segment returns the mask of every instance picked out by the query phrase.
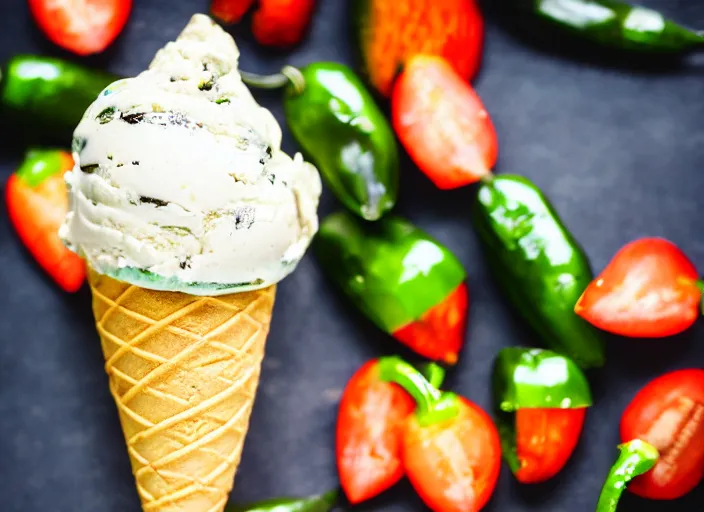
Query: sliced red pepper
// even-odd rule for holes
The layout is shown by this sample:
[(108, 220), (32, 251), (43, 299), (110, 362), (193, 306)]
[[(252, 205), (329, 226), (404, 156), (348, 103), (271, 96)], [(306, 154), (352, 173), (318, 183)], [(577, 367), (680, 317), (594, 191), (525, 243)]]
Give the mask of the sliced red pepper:
[(677, 499), (694, 489), (704, 478), (704, 369), (687, 369), (667, 373), (652, 381), (639, 391), (623, 413), (620, 429), (623, 442), (639, 439), (653, 445), (661, 455), (653, 469), (632, 481), (628, 488), (632, 492), (647, 499), (666, 500)]
[(415, 408), (415, 402), (399, 385), (382, 379), (379, 359), (368, 362), (357, 371), (347, 384), (341, 400), (338, 413), (336, 442), (337, 464), (341, 486), (350, 502), (354, 504), (370, 499), (398, 482), (403, 475), (401, 459), (401, 447), (404, 422)]
[(520, 463), (520, 468), (515, 474), (517, 480), (523, 483), (538, 483), (546, 481), (556, 475), (566, 464), (573, 452), (579, 440), (586, 414), (586, 408), (564, 409), (525, 409), (517, 409), (515, 422), (516, 434), (516, 454)]
[(403, 443), (403, 460), (407, 475), (413, 486), (427, 506), (437, 512), (476, 512), (483, 508), (493, 493), (500, 472), (501, 450), (498, 432), (491, 419), (481, 408), (465, 399), (455, 397), (457, 406), (456, 415), (442, 421), (427, 423), (417, 415), (412, 415), (407, 422)]
[(442, 57), (418, 56), (408, 61), (393, 90), (392, 103), (392, 123), (397, 135), (411, 157), (421, 170), (441, 189), (455, 188), (475, 182), (490, 173), (498, 157), (498, 142), (493, 124), (480, 98), (473, 89)]
[(121, 32), (127, 22), (132, 6), (132, 0), (29, 0), (29, 7), (39, 27), (52, 42), (66, 49), (79, 55), (87, 55), (101, 52), (107, 48)]
[(388, 97), (391, 93), (393, 82), (400, 68), (413, 56), (419, 54), (444, 56), (464, 81), (471, 79), (480, 67), (484, 33), (484, 22), (475, 0), (357, 0), (353, 3), (357, 8), (356, 17), (364, 67), (371, 83), (381, 94)]
[(210, 11), (214, 17), (227, 24), (233, 24), (239, 22), (243, 16), (247, 13), (254, 3), (255, 0), (212, 0)]
[(627, 244), (614, 257), (598, 277), (591, 282), (575, 306), (575, 312), (600, 329), (623, 336), (648, 338), (663, 337), (679, 333), (690, 327), (698, 318), (701, 299), (696, 268), (680, 249), (670, 241), (660, 238), (643, 238)]
[(255, 38), (261, 45), (280, 47), (288, 47), (299, 43), (303, 38), (310, 23), (316, 2), (312, 0), (259, 0), (259, 7), (254, 14), (252, 22), (252, 31)]
[(58, 230), (68, 210), (68, 199), (63, 174), (73, 166), (73, 160), (68, 152), (61, 151), (41, 151), (30, 153), (20, 170), (9, 178), (6, 188), (6, 200), (10, 220), (21, 240), (35, 259), (66, 292), (74, 292), (79, 289), (85, 279), (85, 264), (79, 257), (64, 246), (58, 236)]
[(419, 354), (432, 360), (441, 361), (451, 365), (456, 363), (464, 341), (467, 322), (468, 300), (468, 292), (466, 283), (462, 283), (440, 303), (424, 313), (419, 320), (412, 322), (392, 333), (394, 337)]

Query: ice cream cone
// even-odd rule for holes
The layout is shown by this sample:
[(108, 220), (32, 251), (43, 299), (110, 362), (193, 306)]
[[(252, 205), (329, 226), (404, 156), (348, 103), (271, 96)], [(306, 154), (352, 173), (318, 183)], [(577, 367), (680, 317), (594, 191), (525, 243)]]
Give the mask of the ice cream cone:
[(145, 512), (222, 512), (232, 488), (250, 418), (275, 297), (275, 285), (260, 290), (212, 297), (200, 297), (177, 292), (155, 291), (120, 282), (90, 270), (89, 280), (93, 296), (93, 311), (105, 358), (110, 389), (117, 406), (138, 491)]

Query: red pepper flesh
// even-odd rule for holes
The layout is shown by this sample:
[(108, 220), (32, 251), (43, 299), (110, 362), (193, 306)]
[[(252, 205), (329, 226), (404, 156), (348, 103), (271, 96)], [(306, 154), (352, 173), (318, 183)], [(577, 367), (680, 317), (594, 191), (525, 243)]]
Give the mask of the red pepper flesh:
[(575, 306), (575, 312), (600, 329), (623, 336), (649, 338), (670, 336), (682, 332), (691, 326), (699, 316), (699, 305), (701, 301), (701, 292), (697, 284), (698, 276), (695, 266), (676, 245), (662, 238), (643, 238), (627, 244), (618, 252), (599, 276), (591, 282)]
[(439, 57), (417, 56), (409, 60), (393, 90), (391, 115), (394, 129), (401, 142), (418, 167), (441, 189), (452, 189), (475, 182), (490, 173), (498, 157), (498, 140), (493, 124), (480, 98), (473, 89), (450, 65), (447, 61)]
[(468, 298), (468, 291), (466, 283), (462, 283), (441, 302), (424, 313), (421, 318), (393, 332), (394, 337), (417, 353), (427, 358), (452, 365), (456, 363), (464, 341), (467, 322)]
[(285, 47), (293, 46), (302, 40), (311, 20), (316, 2), (312, 0), (259, 0), (259, 7), (254, 14), (252, 22), (252, 31), (255, 38), (259, 43), (266, 46)]
[(337, 422), (336, 444), (337, 464), (341, 486), (350, 502), (354, 504), (370, 499), (398, 482), (404, 473), (401, 461), (401, 447), (403, 430), (406, 418), (415, 410), (415, 402), (398, 384), (382, 380), (380, 373), (380, 364), (377, 359), (368, 362), (353, 375), (346, 387), (340, 403)]
[(67, 292), (75, 292), (81, 287), (86, 275), (85, 264), (78, 256), (65, 247), (59, 238), (58, 231), (68, 210), (68, 200), (66, 187), (63, 177), (64, 172), (72, 168), (73, 160), (68, 152), (61, 152), (61, 163), (57, 173), (42, 177), (39, 183), (29, 183), (18, 174), (11, 175), (6, 186), (6, 201), (10, 220), (20, 239), (41, 267)]
[(233, 24), (239, 22), (243, 16), (247, 13), (254, 3), (254, 0), (213, 0), (210, 9), (212, 15), (216, 18), (227, 24)]
[(631, 482), (628, 489), (635, 494), (648, 499), (661, 500), (677, 499), (694, 489), (704, 478), (704, 369), (684, 369), (665, 374), (652, 381), (639, 391), (623, 413), (620, 427), (623, 442), (639, 439), (648, 442), (658, 450), (660, 457), (654, 468)]
[(578, 442), (584, 423), (587, 408), (561, 409), (537, 409), (523, 408), (517, 410), (515, 419), (517, 456), (521, 464), (520, 469), (514, 474), (520, 483), (539, 483), (548, 480), (557, 474), (566, 464), (573, 452)]
[(490, 417), (479, 407), (466, 399), (458, 398), (458, 415), (444, 421), (423, 425), (415, 413), (407, 419), (403, 444), (403, 460), (407, 475), (413, 486), (427, 506), (436, 512), (476, 512), (483, 508), (493, 493), (500, 472), (501, 460), (501, 450), (498, 432)]
[(132, 0), (29, 0), (29, 7), (39, 27), (52, 42), (72, 52), (82, 56), (101, 52), (107, 48), (121, 32), (127, 22), (132, 6)]
[(357, 14), (361, 49), (365, 70), (372, 85), (384, 96), (388, 97), (399, 69), (413, 56), (420, 54), (443, 56), (465, 82), (475, 76), (480, 66), (484, 33), (484, 22), (475, 0), (355, 0), (359, 10)]

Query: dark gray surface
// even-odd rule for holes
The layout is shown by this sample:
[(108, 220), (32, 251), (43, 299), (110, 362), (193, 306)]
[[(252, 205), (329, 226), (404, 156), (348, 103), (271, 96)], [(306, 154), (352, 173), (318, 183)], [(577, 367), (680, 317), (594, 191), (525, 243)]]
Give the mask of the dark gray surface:
[[(488, 23), (485, 63), (476, 85), (494, 119), (500, 137), (501, 155), (497, 171), (525, 174), (543, 188), (590, 255), (595, 269), (601, 269), (621, 245), (643, 235), (663, 235), (678, 243), (695, 262), (704, 265), (700, 199), (704, 194), (704, 65), (672, 70), (630, 70), (601, 61), (593, 54), (566, 52), (556, 55), (516, 39), (492, 19)], [(114, 405), (109, 395), (87, 289), (72, 297), (59, 292), (35, 265), (11, 231), (3, 203), (0, 218), (0, 510), (7, 512), (135, 512), (140, 510)], [(322, 491), (336, 484), (333, 446), (336, 405), (346, 380), (366, 359), (392, 351), (397, 347), (340, 299), (309, 255), (294, 274), (281, 284), (260, 389), (233, 499), (238, 501)], [(704, 358), (703, 321), (684, 335), (660, 341), (609, 340), (609, 367), (593, 376), (596, 405), (589, 414), (582, 442), (566, 470), (549, 484), (520, 488), (505, 468), (488, 511), (592, 512), (603, 478), (616, 455), (619, 415), (634, 393), (651, 378), (670, 369), (701, 365)], [(489, 369), (496, 350), (505, 345), (537, 343), (523, 325), (515, 320), (488, 279), (467, 214), (472, 189), (439, 192), (405, 159), (399, 210), (444, 242), (460, 257), (470, 273), (471, 315), (467, 345), (449, 384), (484, 407), (489, 407)], [(104, 55), (88, 60), (119, 74), (132, 75), (142, 70), (159, 47), (176, 36), (194, 12), (208, 10), (206, 0), (137, 0), (130, 23), (118, 43)], [(322, 0), (309, 40), (292, 53), (270, 54), (256, 47), (244, 28), (235, 30), (242, 53), (242, 67), (256, 71), (275, 71), (285, 62), (300, 64), (322, 59), (354, 62), (343, 0)], [(23, 0), (0, 1), (0, 62), (21, 51), (66, 55), (45, 41), (31, 23)], [(704, 490), (702, 485), (688, 497), (668, 505), (627, 497), (619, 511), (688, 512), (704, 509)], [(359, 510), (424, 510), (408, 484), (404, 483)], [(704, 4), (690, 0), (653, 0), (647, 3), (704, 29)], [(22, 148), (5, 138), (9, 127), (3, 126), (4, 148), (0, 154), (0, 177), (3, 183), (21, 156)], [(282, 120), (276, 94), (257, 96)], [(320, 209), (323, 216), (336, 206), (326, 192)], [(293, 141), (285, 134), (284, 147), (294, 151)]]

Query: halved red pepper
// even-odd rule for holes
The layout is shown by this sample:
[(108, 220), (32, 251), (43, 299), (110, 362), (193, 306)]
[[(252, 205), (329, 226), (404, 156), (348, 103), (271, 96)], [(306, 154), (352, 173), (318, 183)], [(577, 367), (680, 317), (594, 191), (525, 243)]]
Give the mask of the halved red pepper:
[(465, 337), (468, 303), (467, 288), (464, 282), (466, 274), (460, 262), (446, 247), (404, 219), (394, 216), (387, 216), (373, 223), (366, 223), (345, 211), (331, 215), (323, 221), (314, 242), (315, 251), (322, 267), (360, 310), (377, 325), (422, 356), (449, 364), (456, 363)]
[(79, 55), (87, 55), (101, 52), (107, 48), (121, 32), (127, 22), (132, 6), (132, 0), (29, 0), (29, 7), (38, 25), (49, 39), (56, 44)]
[(260, 44), (268, 46), (287, 47), (297, 44), (302, 40), (310, 23), (316, 3), (316, 0), (259, 0), (259, 6), (252, 19), (252, 31), (255, 38)]
[(411, 58), (406, 64), (393, 89), (391, 114), (393, 127), (403, 146), (417, 165), (433, 182), (439, 189), (452, 189), (475, 182), (490, 173), (498, 157), (498, 147), (497, 136), (492, 122), (480, 98), (469, 84), (443, 58), (422, 55)]
[(591, 395), (586, 378), (577, 365), (567, 357), (546, 350), (512, 347), (501, 349), (495, 361), (493, 375), (493, 386), (496, 412), (504, 457), (519, 483), (539, 483), (552, 478), (564, 467), (577, 445), (583, 426), (587, 407), (592, 405)]
[(475, 0), (355, 0), (353, 17), (356, 23), (364, 68), (372, 85), (384, 96), (389, 96), (398, 71), (408, 59), (418, 54), (438, 55), (444, 57), (465, 81), (471, 79), (480, 67), (484, 33), (484, 22)]
[(441, 392), (410, 365), (399, 360), (387, 375), (388, 379), (402, 386), (416, 401), (417, 409), (406, 421), (403, 436), (402, 458), (407, 477), (427, 506), (436, 512), (476, 512), (484, 507), (492, 495), (500, 472), (501, 454), (499, 435), (491, 419), (480, 407), (466, 399), (449, 392)]
[(58, 235), (58, 231), (68, 210), (68, 197), (63, 175), (73, 167), (73, 160), (69, 152), (54, 150), (35, 150), (29, 152), (21, 166), (9, 179), (6, 186), (6, 200), (10, 220), (21, 240), (35, 259), (65, 291), (76, 292), (85, 280), (85, 264), (79, 257), (64, 246)]
[(212, 0), (210, 11), (213, 16), (218, 19), (227, 24), (231, 24), (239, 22), (243, 16), (247, 13), (256, 0)]
[(660, 238), (643, 238), (627, 244), (618, 252), (601, 273), (589, 285), (575, 306), (575, 312), (600, 329), (623, 336), (649, 338), (671, 336), (687, 329), (698, 319), (701, 300), (701, 290), (696, 268), (683, 252), (673, 242)]
[(665, 374), (653, 380), (640, 390), (625, 410), (621, 420), (620, 431), (623, 442), (640, 439), (655, 447), (660, 454), (660, 458), (651, 471), (633, 480), (628, 489), (635, 494), (645, 498), (660, 500), (677, 499), (694, 489), (704, 478), (704, 369), (684, 369)]
[[(398, 482), (404, 473), (401, 460), (402, 437), (405, 421), (415, 408), (415, 402), (403, 388), (389, 380), (389, 376), (398, 371), (399, 357), (385, 357), (369, 361), (358, 370), (348, 382), (339, 405), (336, 439), (337, 465), (341, 486), (351, 504), (356, 504), (374, 497)], [(434, 384), (440, 385), (444, 375), (438, 367), (432, 367)]]

